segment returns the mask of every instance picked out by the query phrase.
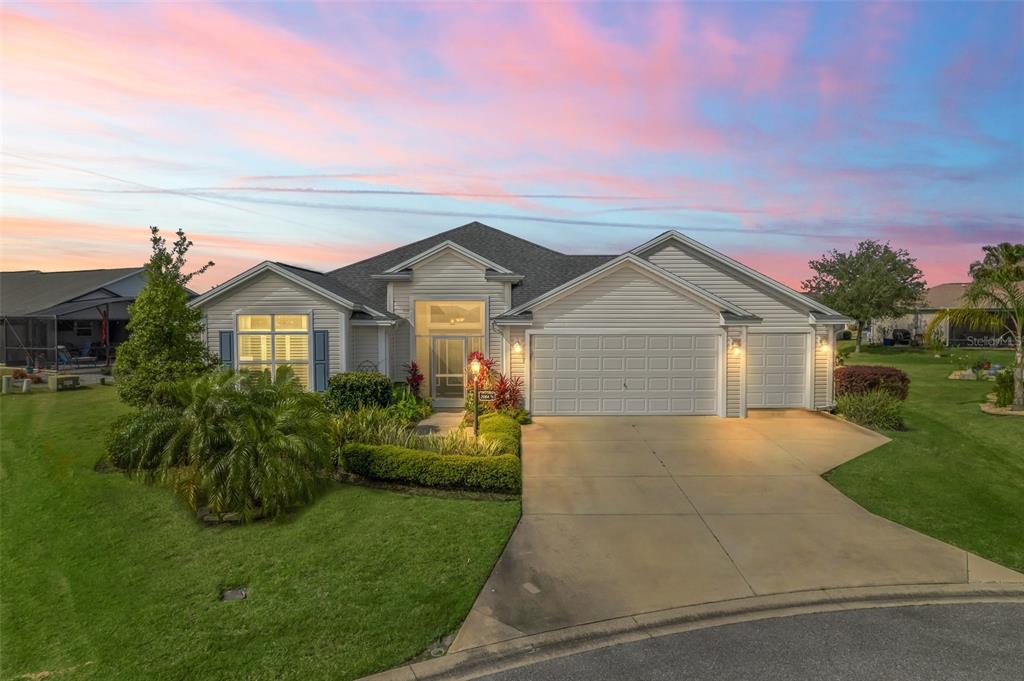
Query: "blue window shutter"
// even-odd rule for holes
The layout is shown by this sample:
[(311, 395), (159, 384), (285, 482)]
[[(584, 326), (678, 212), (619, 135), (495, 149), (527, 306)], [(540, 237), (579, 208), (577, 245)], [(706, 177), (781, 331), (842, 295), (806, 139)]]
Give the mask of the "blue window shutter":
[(219, 331), (219, 356), (222, 365), (229, 368), (234, 366), (234, 361), (233, 357), (234, 351), (234, 331)]
[(314, 391), (321, 392), (326, 390), (328, 374), (328, 331), (324, 330), (316, 330), (314, 333), (314, 362), (313, 366), (314, 374)]

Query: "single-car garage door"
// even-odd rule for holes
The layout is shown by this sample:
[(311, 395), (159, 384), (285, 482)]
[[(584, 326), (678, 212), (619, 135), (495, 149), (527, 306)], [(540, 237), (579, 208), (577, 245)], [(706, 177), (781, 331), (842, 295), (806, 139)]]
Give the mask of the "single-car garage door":
[(747, 334), (747, 408), (782, 408), (807, 406), (807, 370), (808, 334)]
[(531, 412), (540, 415), (604, 414), (615, 415), (672, 414), (717, 414), (719, 337), (715, 335), (641, 335), (637, 334), (551, 335), (545, 334), (532, 336), (531, 361)]

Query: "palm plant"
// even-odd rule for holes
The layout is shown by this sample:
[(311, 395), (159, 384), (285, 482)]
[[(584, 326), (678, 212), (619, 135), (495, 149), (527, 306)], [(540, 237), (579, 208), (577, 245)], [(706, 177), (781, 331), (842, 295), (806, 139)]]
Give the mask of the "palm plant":
[(213, 390), (199, 389), (198, 398), (186, 410), (186, 421), (207, 432), (189, 434), (188, 461), (178, 487), (194, 508), (202, 498), (216, 515), (233, 512), (248, 520), (258, 515), (277, 516), (312, 498), (330, 463), (330, 450), (326, 416), (320, 396), (303, 390), (289, 367), (280, 367), (273, 379), (268, 372), (236, 376), (231, 389), (215, 378)]
[(970, 265), (971, 283), (965, 288), (960, 307), (939, 312), (929, 325), (926, 334), (932, 335), (937, 326), (948, 319), (951, 323), (978, 328), (986, 328), (996, 331), (1007, 331), (1012, 338), (1015, 350), (1012, 411), (1024, 410), (1024, 325), (1024, 244), (1013, 244), (1004, 242), (997, 245), (983, 246), (984, 258)]

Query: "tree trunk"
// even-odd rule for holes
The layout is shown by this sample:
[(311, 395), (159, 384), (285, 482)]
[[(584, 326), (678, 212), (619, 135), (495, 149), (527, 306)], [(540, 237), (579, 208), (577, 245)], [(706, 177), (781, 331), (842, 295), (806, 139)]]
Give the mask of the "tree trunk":
[(855, 339), (855, 352), (859, 353), (861, 350), (862, 339), (862, 335), (864, 323), (861, 320), (857, 320), (857, 327)]
[(1024, 335), (1018, 331), (1016, 342), (1014, 373), (1014, 395), (1011, 410), (1016, 411), (1024, 411), (1024, 344)]

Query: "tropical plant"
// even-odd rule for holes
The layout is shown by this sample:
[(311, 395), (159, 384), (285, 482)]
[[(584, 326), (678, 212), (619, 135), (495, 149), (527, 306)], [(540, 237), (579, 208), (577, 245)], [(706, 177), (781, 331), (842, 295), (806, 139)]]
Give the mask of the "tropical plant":
[(857, 320), (855, 353), (861, 350), (863, 330), (868, 320), (902, 316), (917, 307), (927, 286), (923, 274), (908, 251), (870, 240), (860, 242), (854, 252), (843, 252), (833, 249), (819, 259), (810, 261), (809, 266), (816, 274), (801, 284), (808, 293), (815, 294), (823, 303)]
[(501, 454), (500, 445), (476, 441), (468, 434), (458, 429), (442, 434), (421, 435), (416, 433), (401, 414), (393, 408), (366, 408), (353, 412), (342, 412), (332, 417), (330, 427), (337, 450), (352, 442), (370, 445), (387, 445), (435, 452), (443, 455), (490, 456)]
[(423, 399), (414, 395), (410, 388), (399, 385), (393, 389), (392, 405), (386, 409), (399, 413), (408, 425), (412, 425), (428, 417), (432, 411), (430, 399)]
[(157, 227), (150, 227), (152, 255), (145, 267), (145, 283), (135, 300), (129, 307), (128, 340), (118, 346), (114, 372), (119, 397), (128, 404), (143, 406), (150, 401), (152, 389), (158, 383), (194, 377), (206, 371), (214, 362), (203, 340), (202, 311), (188, 306), (190, 295), (186, 287), (192, 278), (207, 271), (215, 263), (209, 262), (191, 273), (185, 270), (187, 253), (193, 245), (182, 230), (177, 230), (175, 241), (169, 246)]
[(132, 472), (141, 470), (174, 484), (177, 493), (195, 510), (204, 504), (217, 516), (232, 513), (247, 521), (260, 516), (276, 516), (310, 500), (329, 467), (331, 452), (327, 418), (319, 395), (305, 391), (289, 367), (280, 367), (272, 378), (269, 371), (236, 373), (226, 369), (160, 387), (162, 401), (180, 406), (151, 406), (119, 421), (107, 442), (110, 461)]
[(415, 397), (419, 397), (420, 393), (421, 385), (424, 379), (424, 375), (420, 371), (417, 362), (413, 361), (403, 365), (406, 372), (405, 380), (410, 390)]
[(495, 397), (493, 404), (494, 409), (499, 410), (515, 410), (519, 408), (522, 401), (523, 379), (520, 377), (509, 377), (499, 373), (494, 381), (493, 386)]
[(1015, 350), (1013, 373), (1013, 398), (1011, 409), (1015, 411), (1024, 410), (1024, 244), (1003, 243), (983, 246), (983, 259), (972, 263), (969, 270), (972, 280), (964, 289), (959, 307), (939, 311), (928, 326), (926, 334), (933, 334), (938, 326), (947, 320), (954, 324), (976, 328), (984, 328), (999, 332), (1004, 331), (1010, 334)]
[(995, 406), (1001, 408), (1009, 406), (1013, 403), (1014, 387), (1013, 373), (1011, 369), (1004, 369), (996, 374), (995, 379), (995, 396), (996, 394)]

